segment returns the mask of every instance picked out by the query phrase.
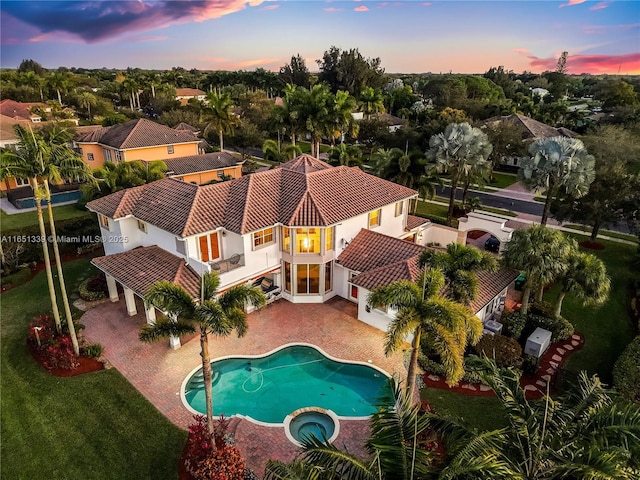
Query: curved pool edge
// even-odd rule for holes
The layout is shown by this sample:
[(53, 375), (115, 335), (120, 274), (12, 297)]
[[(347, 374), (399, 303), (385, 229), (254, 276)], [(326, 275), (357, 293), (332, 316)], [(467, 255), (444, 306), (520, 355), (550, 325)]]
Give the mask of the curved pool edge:
[[(300, 342), (292, 342), (280, 346), (265, 353), (252, 355), (237, 354), (227, 355), (210, 360), (210, 363), (226, 359), (263, 358), (273, 354), (283, 349), (294, 346), (306, 346), (314, 349), (330, 360), (337, 362), (356, 365), (367, 366), (378, 371), (388, 379), (393, 377), (383, 369), (371, 363), (361, 361), (340, 359), (329, 354), (319, 347), (310, 343)], [(203, 365), (199, 365), (193, 369), (187, 374), (180, 387), (180, 398), (183, 405), (189, 412), (195, 415), (203, 415), (202, 413), (192, 408), (186, 398), (186, 385), (191, 378)], [(270, 423), (257, 420), (248, 415), (238, 414), (234, 414), (224, 418), (241, 418), (246, 419), (255, 424), (270, 427), (284, 427), (284, 420), (280, 423)], [(335, 416), (340, 420), (368, 420), (370, 416)], [(311, 406), (302, 408), (313, 408)]]

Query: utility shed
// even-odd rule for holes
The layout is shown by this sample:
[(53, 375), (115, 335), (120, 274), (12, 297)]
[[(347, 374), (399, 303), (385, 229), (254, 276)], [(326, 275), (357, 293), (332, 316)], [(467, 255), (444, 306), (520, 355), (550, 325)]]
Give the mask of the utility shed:
[(528, 355), (532, 355), (540, 358), (548, 348), (551, 342), (551, 338), (552, 334), (550, 331), (538, 327), (528, 338), (525, 346), (524, 353)]

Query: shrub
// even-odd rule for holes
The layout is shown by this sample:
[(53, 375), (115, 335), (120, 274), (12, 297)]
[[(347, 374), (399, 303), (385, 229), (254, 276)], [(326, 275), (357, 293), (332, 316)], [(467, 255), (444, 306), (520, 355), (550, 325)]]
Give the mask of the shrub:
[(29, 328), (28, 343), (30, 343), (33, 349), (41, 355), (44, 366), (49, 369), (74, 369), (78, 367), (79, 363), (73, 349), (71, 338), (67, 335), (59, 335), (56, 331), (53, 320), (47, 315), (43, 315), (38, 317), (30, 324)]
[(82, 352), (83, 355), (87, 357), (94, 358), (98, 358), (102, 355), (103, 351), (103, 347), (101, 344), (97, 343), (93, 344), (83, 347)]
[[(440, 363), (420, 353), (419, 352), (418, 362), (420, 366), (425, 372), (429, 372), (444, 378), (445, 374), (444, 366)], [(465, 374), (461, 380), (470, 383), (482, 383), (481, 376), (467, 367), (465, 358)]]
[(519, 341), (521, 337), (527, 321), (527, 316), (518, 311), (509, 313), (502, 318), (501, 321), (503, 324), (503, 331), (505, 335)]
[(549, 331), (552, 333), (552, 343), (568, 339), (574, 332), (574, 328), (572, 324), (562, 317), (556, 318), (528, 314), (527, 323), (523, 336), (524, 340), (532, 334), (535, 329), (539, 327)]
[(628, 399), (636, 402), (640, 402), (640, 336), (638, 336), (627, 346), (616, 362), (613, 369), (613, 384), (620, 394)]
[(83, 300), (90, 301), (95, 301), (103, 299), (107, 297), (108, 291), (106, 280), (104, 274), (98, 274), (84, 281), (79, 285), (78, 290), (80, 296)]
[(538, 358), (534, 355), (523, 355), (522, 369), (524, 374), (530, 376), (534, 376), (538, 368)]
[(189, 426), (189, 435), (185, 455), (185, 466), (188, 472), (197, 480), (244, 480), (246, 472), (245, 464), (238, 449), (230, 443), (227, 431), (228, 424), (222, 415), (216, 426), (213, 439), (208, 433), (206, 416), (194, 415), (195, 423)]
[(484, 335), (474, 348), (478, 356), (485, 356), (494, 360), (498, 367), (511, 367), (520, 368), (522, 364), (522, 349), (520, 345), (515, 339), (501, 335)]

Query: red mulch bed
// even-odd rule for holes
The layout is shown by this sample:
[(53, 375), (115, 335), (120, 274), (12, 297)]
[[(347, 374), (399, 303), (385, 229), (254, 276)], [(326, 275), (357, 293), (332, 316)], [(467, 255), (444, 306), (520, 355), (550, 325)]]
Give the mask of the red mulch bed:
[(70, 377), (98, 371), (104, 369), (104, 364), (96, 359), (82, 356), (78, 357), (79, 366), (74, 369), (48, 368), (45, 364), (43, 355), (32, 347), (32, 345), (28, 343), (28, 347), (33, 359), (52, 375), (58, 377)]
[(584, 241), (580, 242), (579, 243), (580, 246), (586, 249), (595, 250), (604, 250), (605, 246), (602, 244), (597, 242), (593, 242), (589, 240), (588, 241)]

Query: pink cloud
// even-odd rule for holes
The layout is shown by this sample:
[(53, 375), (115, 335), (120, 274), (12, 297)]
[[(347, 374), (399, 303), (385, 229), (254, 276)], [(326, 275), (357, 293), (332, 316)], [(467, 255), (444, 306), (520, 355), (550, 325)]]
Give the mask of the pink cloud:
[(363, 5), (364, 6), (361, 6), (354, 8), (354, 11), (359, 12), (364, 12), (369, 11), (369, 8)]
[(341, 8), (331, 7), (327, 7), (329, 8), (324, 8), (324, 11), (330, 13), (339, 12), (344, 10)]
[(528, 54), (529, 52), (529, 50), (524, 48), (513, 48), (512, 51), (518, 53), (524, 54)]
[(277, 4), (271, 4), (273, 5), (268, 5), (261, 8), (260, 10), (274, 10), (279, 8), (281, 6)]
[(560, 8), (577, 5), (586, 2), (586, 0), (569, 0), (566, 4), (562, 4), (558, 7)]
[(604, 9), (608, 7), (608, 3), (606, 2), (601, 2), (589, 8), (589, 10), (599, 10)]
[[(582, 73), (601, 74), (615, 74), (619, 72), (625, 74), (640, 74), (640, 53), (630, 53), (632, 54), (614, 55), (572, 55), (568, 57), (567, 62), (568, 72), (576, 74)], [(554, 70), (557, 64), (557, 58), (553, 57), (549, 58), (541, 58), (529, 55), (529, 65), (539, 72), (543, 71)]]

